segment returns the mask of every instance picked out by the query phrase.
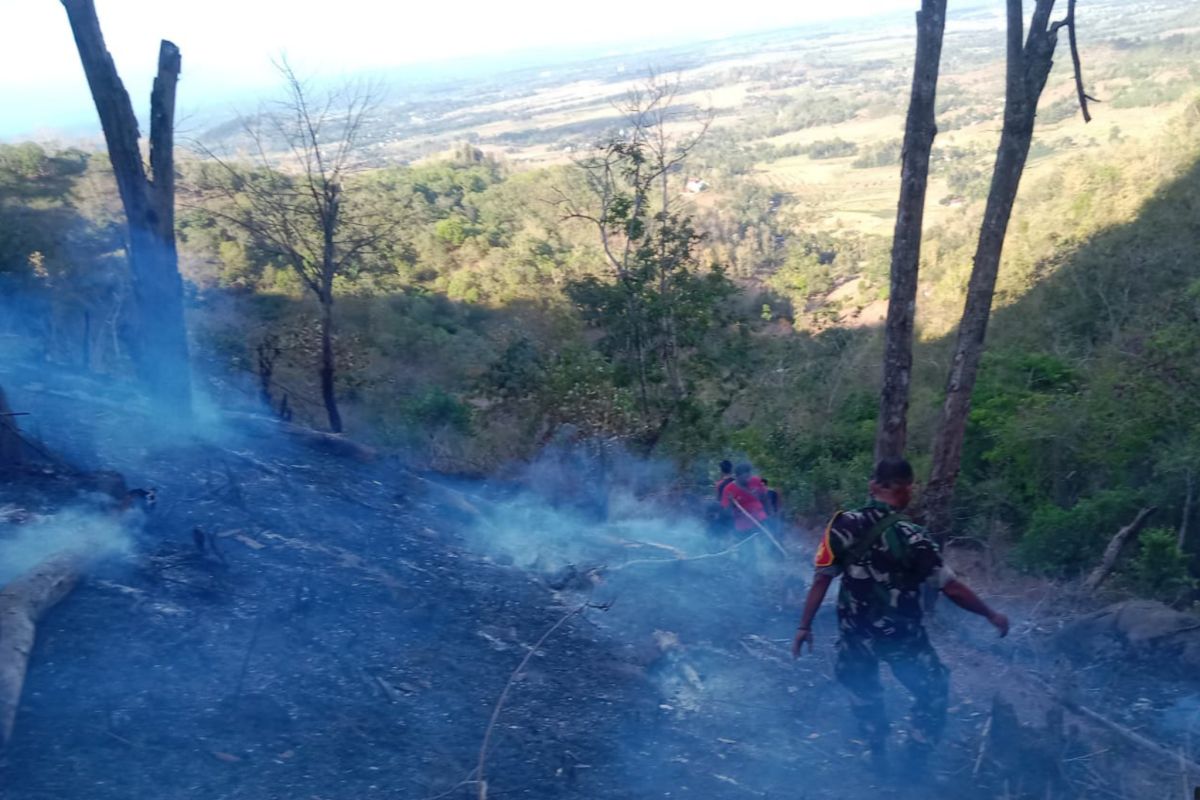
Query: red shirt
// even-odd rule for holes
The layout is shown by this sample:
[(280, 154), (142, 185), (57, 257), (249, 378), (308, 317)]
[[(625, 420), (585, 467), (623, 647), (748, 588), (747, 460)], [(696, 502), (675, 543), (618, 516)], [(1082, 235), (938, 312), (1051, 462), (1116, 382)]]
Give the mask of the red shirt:
[(724, 489), (721, 500), (722, 508), (733, 508), (735, 531), (748, 531), (756, 528), (753, 522), (733, 505), (733, 501), (737, 502), (748, 514), (756, 520), (761, 521), (767, 518), (761, 498), (765, 492), (765, 488), (758, 477), (750, 477), (745, 489), (735, 481), (728, 484)]

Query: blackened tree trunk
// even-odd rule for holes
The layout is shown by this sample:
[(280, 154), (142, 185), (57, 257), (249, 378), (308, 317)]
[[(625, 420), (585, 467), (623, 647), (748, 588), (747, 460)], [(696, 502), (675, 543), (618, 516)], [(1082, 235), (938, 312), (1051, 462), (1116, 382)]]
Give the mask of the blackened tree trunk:
[(2, 388), (0, 388), (0, 470), (9, 469), (20, 466), (23, 460), (23, 444), (17, 424)]
[(336, 363), (333, 342), (333, 295), (331, 289), (320, 296), (321, 317), (320, 324), (321, 352), (321, 363), (319, 372), (321, 396), (327, 414), (330, 430), (335, 433), (342, 433), (343, 425), (337, 402), (335, 390)]
[(1178, 549), (1183, 553), (1189, 553), (1189, 530), (1191, 517), (1195, 499), (1195, 474), (1190, 468), (1185, 471), (1185, 495), (1177, 537)]
[(127, 345), (139, 377), (148, 390), (177, 413), (188, 413), (191, 403), (190, 371), (183, 308), (183, 285), (178, 269), (174, 232), (173, 120), (176, 88), (181, 62), (179, 49), (169, 41), (162, 41), (151, 99), (150, 176), (146, 171), (139, 144), (138, 124), (129, 98), (105, 44), (93, 0), (62, 0), (99, 116), (127, 221), (127, 250), (131, 271), (134, 302), (126, 332)]
[(984, 349), (984, 343), (1004, 241), (1033, 136), (1037, 104), (1051, 69), (1059, 28), (1073, 22), (1073, 12), (1062, 22), (1049, 21), (1056, 0), (1037, 0), (1028, 37), (1023, 39), (1023, 0), (1007, 0), (1008, 29), (1006, 99), (1002, 133), (949, 376), (932, 455), (931, 475), (923, 498), (927, 524), (934, 536), (944, 540), (952, 530), (952, 497), (960, 469), (963, 439), (973, 390)]
[(892, 249), (890, 295), (886, 325), (880, 409), (875, 448), (875, 459), (903, 456), (906, 445), (912, 359), (912, 350), (922, 228), (932, 146), (936, 135), (935, 102), (945, 24), (947, 0), (923, 0), (922, 8), (917, 14), (917, 42), (912, 89), (902, 152), (901, 188)]
[(334, 299), (333, 280), (337, 272), (335, 238), (340, 222), (340, 204), (341, 187), (339, 182), (333, 181), (325, 183), (324, 189), (327, 199), (322, 220), (322, 269), (321, 290), (317, 293), (321, 311), (321, 364), (319, 372), (321, 392), (331, 432), (342, 433), (343, 426), (336, 398), (335, 387), (336, 364), (333, 342), (333, 305)]

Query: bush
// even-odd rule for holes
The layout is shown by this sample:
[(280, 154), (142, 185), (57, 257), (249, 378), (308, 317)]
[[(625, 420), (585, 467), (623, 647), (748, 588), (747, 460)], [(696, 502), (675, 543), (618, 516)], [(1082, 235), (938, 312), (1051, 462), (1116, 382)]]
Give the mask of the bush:
[(1142, 532), (1138, 553), (1124, 572), (1130, 587), (1140, 595), (1166, 602), (1176, 602), (1183, 596), (1197, 587), (1197, 582), (1190, 575), (1187, 556), (1179, 550), (1175, 532), (1165, 528), (1156, 528)]
[(1053, 505), (1044, 505), (1034, 511), (1028, 529), (1016, 548), (1016, 559), (1019, 566), (1032, 573), (1059, 577), (1078, 574), (1095, 564), (1112, 535), (1131, 520), (1139, 504), (1134, 494), (1127, 490), (1105, 490), (1080, 501), (1068, 509)]

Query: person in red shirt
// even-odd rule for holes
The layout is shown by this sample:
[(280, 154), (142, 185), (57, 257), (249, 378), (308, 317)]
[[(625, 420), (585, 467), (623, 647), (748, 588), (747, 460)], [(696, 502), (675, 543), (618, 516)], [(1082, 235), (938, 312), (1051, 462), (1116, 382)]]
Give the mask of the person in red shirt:
[(763, 522), (767, 517), (763, 502), (766, 491), (760, 478), (752, 474), (751, 465), (742, 462), (735, 469), (733, 482), (726, 485), (722, 493), (721, 504), (723, 508), (730, 509), (733, 515), (735, 532), (743, 533), (758, 529), (754, 521)]

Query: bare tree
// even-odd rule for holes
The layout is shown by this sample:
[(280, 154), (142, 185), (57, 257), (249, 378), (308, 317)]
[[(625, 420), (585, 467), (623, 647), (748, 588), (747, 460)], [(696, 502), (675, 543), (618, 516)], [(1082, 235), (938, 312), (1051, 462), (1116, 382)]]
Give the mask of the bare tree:
[(250, 163), (225, 158), (202, 146), (201, 151), (221, 167), (226, 179), (206, 186), (224, 196), (229, 210), (215, 212), (246, 230), (260, 250), (284, 260), (319, 303), (320, 352), (318, 370), (321, 397), (332, 432), (342, 432), (343, 424), (336, 394), (335, 324), (334, 319), (335, 281), (394, 230), (393, 222), (348, 200), (348, 180), (360, 167), (363, 127), (380, 100), (377, 87), (368, 84), (348, 83), (328, 91), (317, 91), (300, 78), (285, 59), (278, 64), (287, 95), (272, 109), (266, 109), (244, 127), (251, 147)]
[(190, 410), (191, 394), (188, 347), (183, 308), (183, 284), (178, 269), (174, 229), (174, 111), (176, 86), (181, 64), (179, 49), (169, 41), (161, 41), (157, 73), (151, 94), (149, 176), (142, 158), (137, 121), (129, 98), (105, 44), (93, 0), (62, 0), (99, 116), (128, 225), (127, 250), (131, 271), (134, 302), (127, 328), (127, 343), (138, 375), (151, 392), (177, 412)]
[(875, 459), (902, 456), (906, 447), (915, 311), (923, 221), (932, 145), (936, 135), (935, 104), (945, 23), (947, 0), (924, 0), (917, 16), (917, 42), (912, 88), (902, 151), (901, 187), (892, 248), (890, 293), (886, 325), (880, 409), (875, 447)]
[[(701, 120), (697, 131), (677, 139), (668, 128), (681, 116), (675, 105), (680, 83), (652, 75), (617, 107), (625, 121), (622, 132), (600, 145), (594, 154), (577, 162), (590, 193), (590, 205), (586, 208), (560, 192), (560, 203), (569, 219), (584, 220), (596, 228), (605, 259), (622, 294), (622, 327), (627, 349), (632, 357), (643, 418), (647, 421), (651, 413), (651, 367), (661, 368), (675, 406), (685, 399), (687, 393), (680, 366), (680, 319), (676, 295), (684, 289), (680, 280), (691, 265), (693, 245), (699, 240), (688, 219), (679, 215), (673, 207), (669, 180), (705, 135), (712, 117)], [(669, 412), (659, 423), (665, 426)]]
[(1075, 34), (1075, 0), (1070, 0), (1064, 20), (1050, 21), (1056, 0), (1037, 0), (1027, 38), (1024, 34), (1023, 0), (1007, 0), (1007, 53), (1006, 100), (1002, 132), (966, 298), (933, 450), (931, 474), (924, 496), (924, 507), (931, 532), (942, 539), (950, 533), (952, 496), (960, 469), (963, 439), (972, 394), (984, 348), (985, 336), (1006, 232), (1033, 137), (1037, 105), (1051, 68), (1059, 30), (1068, 27), (1078, 95), (1085, 120), (1090, 120), (1081, 74)]

